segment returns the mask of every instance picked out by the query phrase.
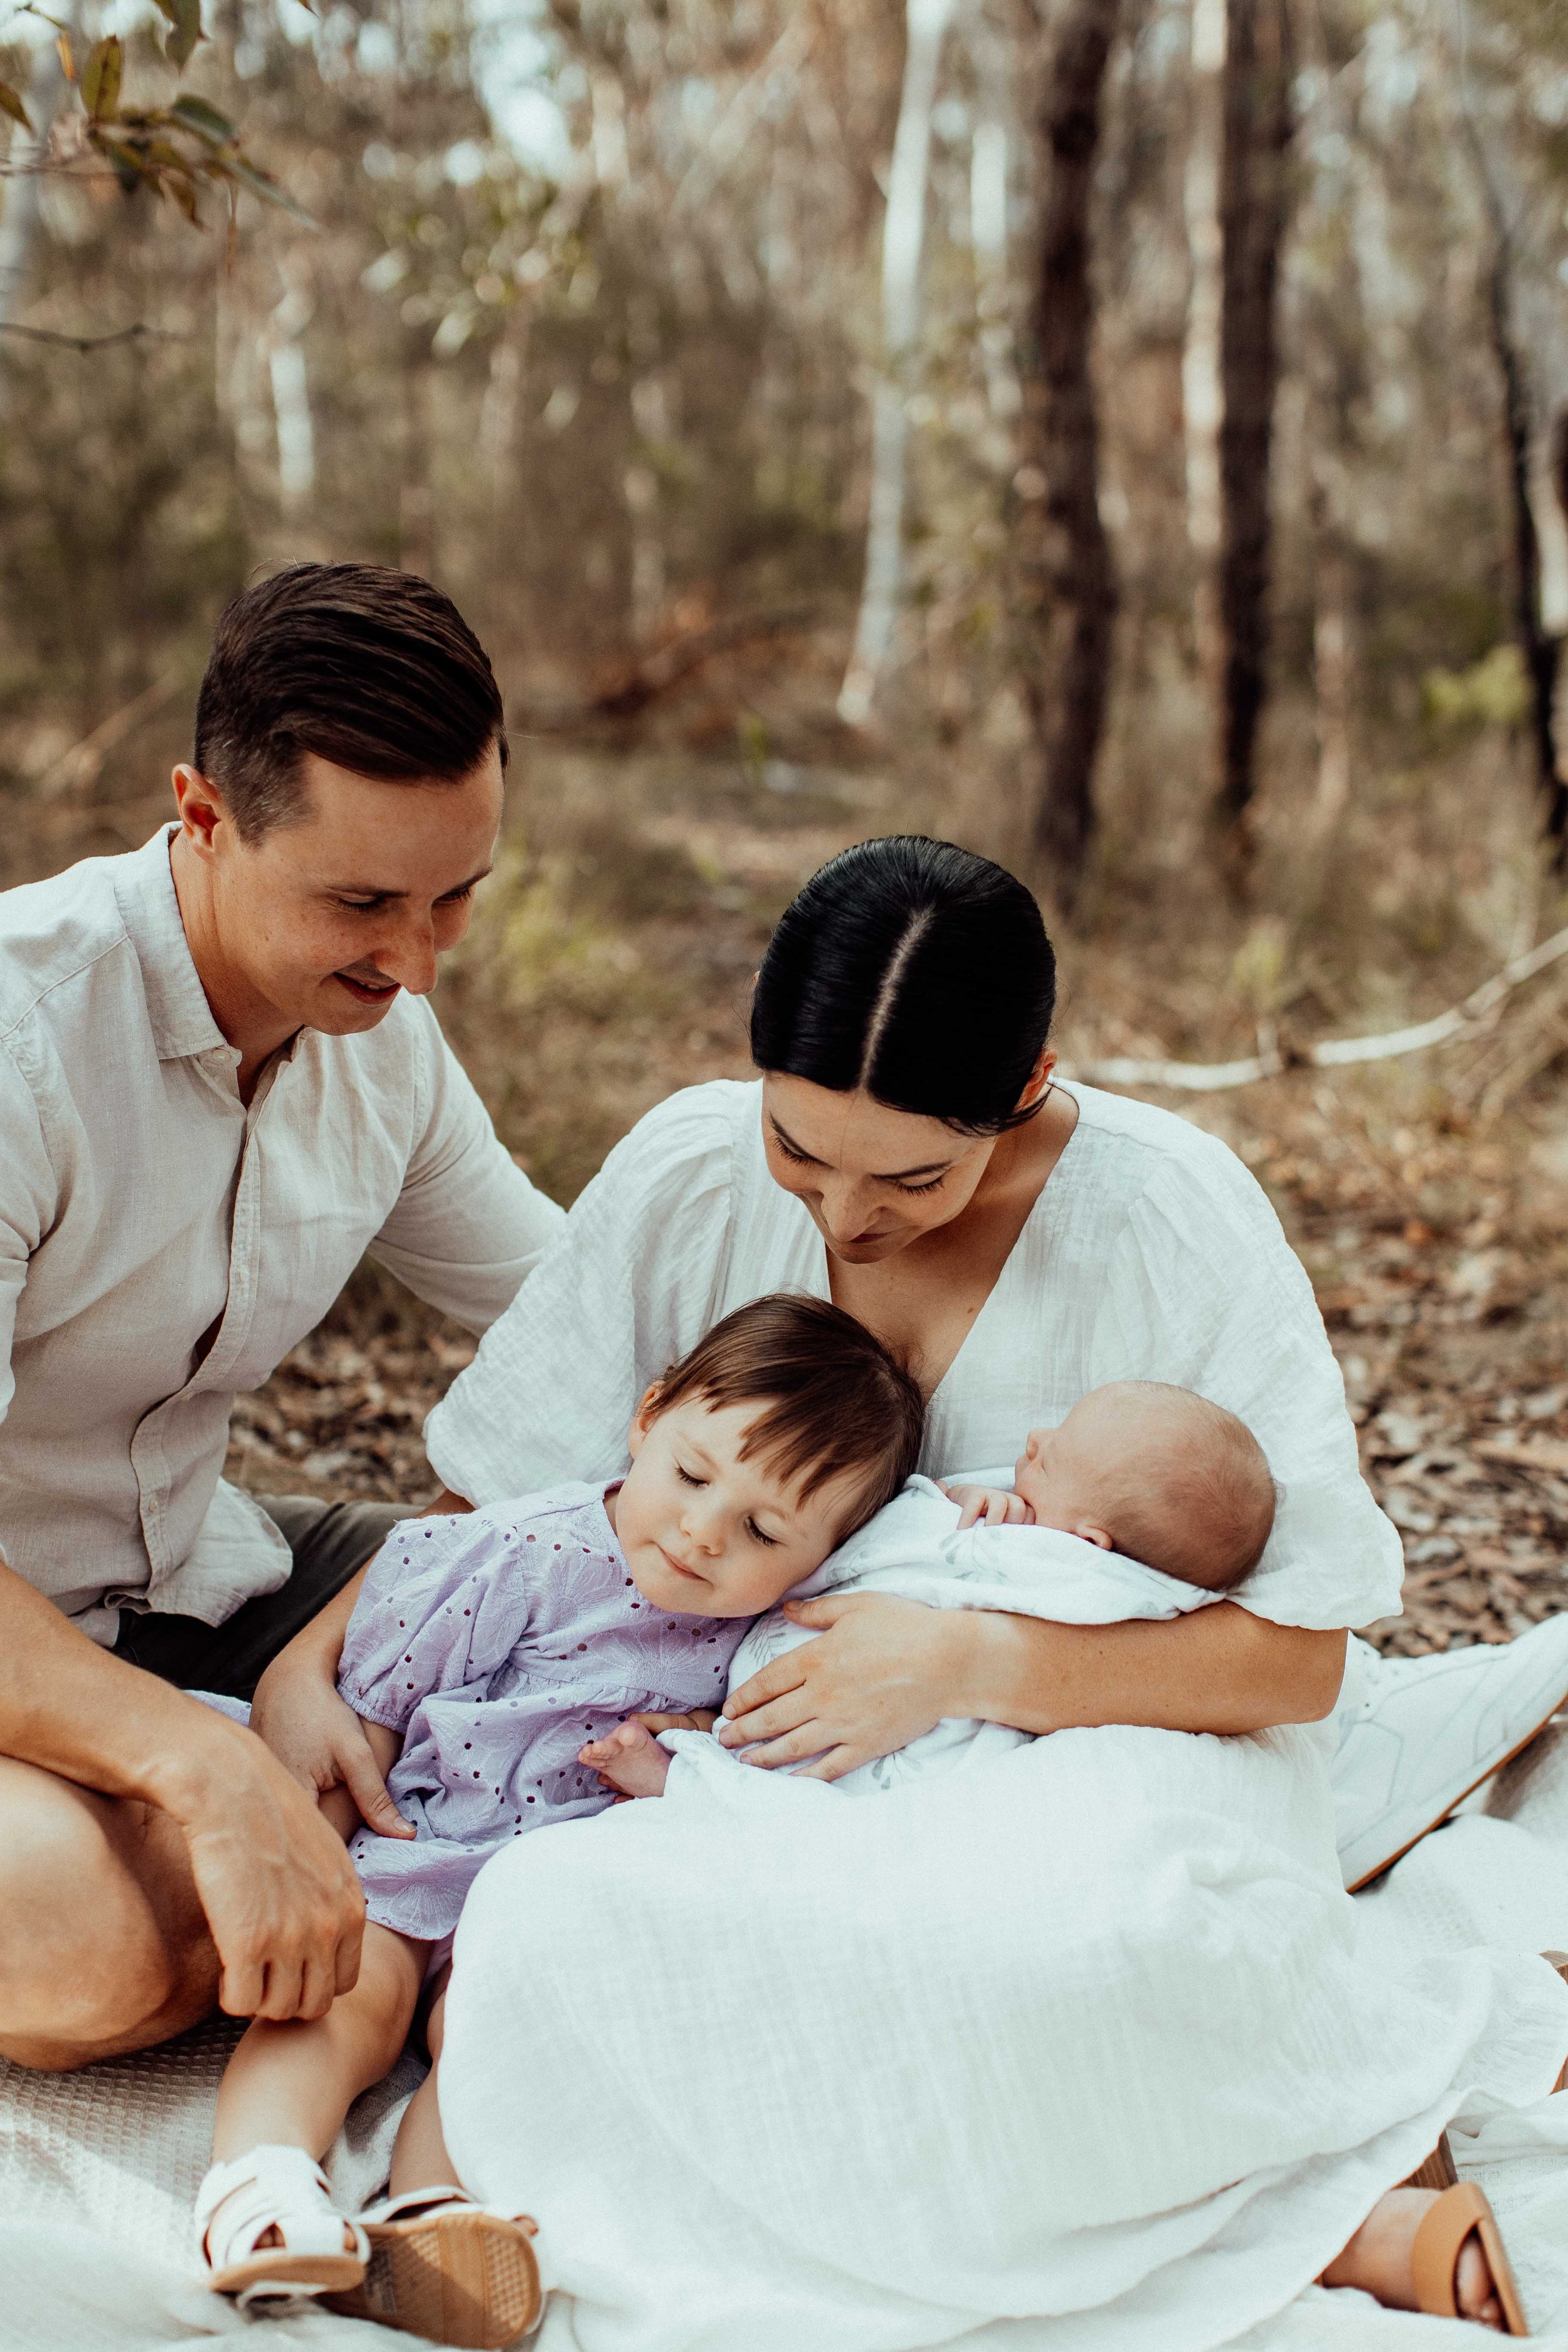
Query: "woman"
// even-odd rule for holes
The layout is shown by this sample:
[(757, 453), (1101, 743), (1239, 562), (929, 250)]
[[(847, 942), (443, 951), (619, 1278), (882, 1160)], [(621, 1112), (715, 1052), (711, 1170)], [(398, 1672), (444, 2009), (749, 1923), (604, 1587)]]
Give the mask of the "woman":
[[(1223, 1145), (1167, 1113), (1053, 1079), (1054, 960), (1032, 897), (1000, 869), (952, 846), (914, 839), (867, 843), (825, 867), (784, 915), (759, 977), (752, 1029), (761, 1083), (693, 1087), (641, 1120), (578, 1202), (563, 1234), (426, 1427), (450, 1508), (620, 1466), (624, 1431), (643, 1389), (719, 1316), (753, 1296), (791, 1287), (834, 1298), (907, 1355), (931, 1400), (924, 1468), (942, 1477), (1008, 1462), (1028, 1425), (1057, 1420), (1101, 1381), (1141, 1376), (1193, 1387), (1238, 1413), (1260, 1438), (1282, 1489), (1275, 1532), (1244, 1597), (1170, 1623), (1085, 1629), (859, 1596), (799, 1609), (823, 1637), (776, 1662), (730, 1700), (730, 1744), (763, 1742), (757, 1759), (832, 1779), (921, 1735), (944, 1716), (982, 1717), (1039, 1733), (1115, 1723), (1166, 1731), (1252, 1733), (1321, 1721), (1340, 1691), (1346, 1629), (1397, 1609), (1401, 1549), (1362, 1482), (1340, 1379), (1306, 1279), (1258, 1185)], [(1367, 2176), (1336, 2189), (1291, 2251), (1304, 2282), (1436, 2137), (1443, 2087), (1472, 2060), (1481, 2013), (1474, 1986), (1424, 2018), (1384, 2021), (1364, 2049), (1341, 2040), (1339, 2082), (1405, 2053), (1350, 2137)], [(1326, 1986), (1352, 2011), (1339, 1917), (1320, 1880), (1247, 1844), (1237, 1916), (1271, 1871), (1293, 1880), (1285, 1912), (1253, 1923), (1297, 1952), (1268, 2023), (1245, 2022), (1272, 2046), (1340, 2028), (1309, 2008)], [(898, 1868), (875, 1843), (849, 1873), (841, 1940), (880, 1969), (937, 1853), (951, 1893), (979, 1848), (947, 1800), (945, 1847), (929, 1815)], [(1155, 2138), (1117, 2272), (1073, 2290), (1130, 2326), (1125, 2276), (1192, 2253), (1210, 2224), (1188, 2221), (1153, 2244), (1146, 2217), (1215, 2185), (1191, 2149), (1179, 2160)], [(1232, 2117), (1216, 2140), (1226, 2178), (1315, 2151), (1339, 2122), (1299, 2101), (1299, 2134), (1258, 2106), (1250, 2142)], [(767, 1887), (795, 1885), (792, 1916), (819, 1910), (817, 1817), (799, 1822), (800, 1781), (780, 1781)], [(1274, 1733), (1269, 1795), (1247, 1837), (1289, 1815), (1306, 1843), (1323, 1842), (1300, 1766), (1328, 1734)], [(1390, 2210), (1335, 2280), (1403, 2296), (1419, 2200)], [(639, 1926), (656, 1898), (635, 1859), (680, 1834), (668, 1807), (631, 1807), (612, 1824), (619, 1864), (603, 1902), (637, 1887)], [(1129, 1822), (1120, 1916), (1102, 1947), (1122, 1957), (1161, 1850), (1138, 1847), (1139, 1808), (1121, 1781), (1114, 1812)], [(855, 2269), (828, 2214), (800, 2218), (788, 2277)], [(1106, 1760), (1052, 1742), (1020, 1754), (1062, 1767), (1067, 1806), (1107, 1802)], [(1184, 1742), (1212, 1776), (1204, 1818), (1254, 1801), (1233, 1781), (1240, 1748)], [(923, 2304), (966, 2308), (1007, 2269), (1000, 2253), (922, 2287)], [(1554, 1988), (1534, 1987), (1536, 2052), (1514, 2087), (1556, 2072)], [(956, 1949), (987, 1900), (1019, 1914), (993, 1879), (969, 1885), (946, 1927)], [(454, 1989), (459, 2061), (497, 2030), (462, 2002), (462, 1968)], [(713, 1843), (715, 1892), (755, 1863), (753, 1823), (721, 1864)], [(1006, 1788), (1035, 1852), (1046, 1852), (1026, 1774)], [(469, 2115), (475, 2177), (512, 2158)], [(1490, 2281), (1472, 2244), (1466, 2307), (1482, 2308)], [(487, 1991), (515, 2017), (517, 1987), (493, 1960)], [(760, 1976), (752, 1961), (721, 1968), (710, 1998)], [(586, 1844), (535, 1840), (569, 1877)], [(1045, 2310), (1038, 2281), (1015, 2284), (1014, 2310)], [(561, 1937), (535, 1950), (520, 1998), (550, 1965)], [(858, 1807), (856, 1837), (881, 1837), (881, 1809)], [(909, 2210), (942, 2168), (926, 2163), (907, 2182)], [(535, 1927), (551, 1915), (539, 1869), (530, 1883)], [(632, 2275), (649, 2273), (652, 2242), (626, 2251)], [(1159, 2063), (1153, 2042), (1131, 2072), (1147, 2085)], [(559, 1921), (572, 1922), (579, 1892), (558, 1886)], [(1163, 2029), (1154, 1998), (1129, 2030)], [(1029, 1928), (1045, 1945), (1056, 1924), (1049, 1907)], [(769, 1979), (775, 2010), (799, 1986)], [(1124, 2149), (1107, 2179), (1131, 2177)]]

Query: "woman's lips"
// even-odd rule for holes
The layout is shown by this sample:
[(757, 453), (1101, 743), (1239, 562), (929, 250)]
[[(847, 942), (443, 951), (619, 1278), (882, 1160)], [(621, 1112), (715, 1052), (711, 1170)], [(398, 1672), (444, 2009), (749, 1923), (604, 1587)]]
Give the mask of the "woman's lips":
[(363, 1003), (384, 1003), (398, 992), (398, 982), (386, 982), (378, 986), (372, 986), (341, 971), (332, 976), (358, 1001)]

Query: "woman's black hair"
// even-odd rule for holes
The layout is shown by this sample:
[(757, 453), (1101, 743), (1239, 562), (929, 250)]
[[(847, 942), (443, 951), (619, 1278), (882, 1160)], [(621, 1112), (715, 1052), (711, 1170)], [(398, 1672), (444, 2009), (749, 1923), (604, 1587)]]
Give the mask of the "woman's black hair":
[(964, 1134), (996, 1134), (1032, 1114), (1016, 1108), (1048, 1034), (1055, 1003), (1056, 961), (1038, 906), (1026, 887), (998, 865), (952, 844), (906, 835), (871, 840), (839, 854), (810, 879), (786, 909), (773, 936), (757, 981), (751, 1022), (752, 1060), (762, 1070), (799, 1076), (837, 1093), (863, 1089), (889, 1108), (938, 1118)]

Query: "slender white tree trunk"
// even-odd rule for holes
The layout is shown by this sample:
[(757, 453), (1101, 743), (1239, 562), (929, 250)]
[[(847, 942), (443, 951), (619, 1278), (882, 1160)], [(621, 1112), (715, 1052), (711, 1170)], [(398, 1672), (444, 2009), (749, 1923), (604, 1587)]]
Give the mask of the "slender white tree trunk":
[(905, 69), (886, 202), (881, 276), (882, 363), (874, 392), (871, 480), (864, 583), (852, 653), (838, 699), (838, 715), (848, 725), (863, 726), (868, 719), (890, 645), (900, 588), (909, 396), (918, 350), (921, 318), (921, 281), (933, 101), (943, 39), (952, 16), (954, 0), (907, 0)]
[(305, 356), (301, 339), (314, 309), (302, 272), (285, 269), (285, 294), (269, 317), (266, 339), (277, 437), (279, 497), (282, 512), (290, 518), (299, 515), (314, 495), (317, 478), (314, 433)]
[(1223, 119), (1223, 77), (1226, 50), (1226, 0), (1191, 0), (1192, 128), (1184, 180), (1184, 211), (1190, 265), (1190, 287), (1182, 372), (1188, 536), (1206, 576), (1221, 541), (1219, 436), (1224, 415), (1220, 347), (1223, 293), (1223, 247), (1219, 208)]
[(975, 258), (981, 350), (990, 415), (999, 423), (1010, 423), (1020, 412), (1023, 400), (1014, 356), (1007, 270), (1008, 136), (1002, 115), (989, 111), (975, 126), (972, 151), (970, 195), (971, 232)]

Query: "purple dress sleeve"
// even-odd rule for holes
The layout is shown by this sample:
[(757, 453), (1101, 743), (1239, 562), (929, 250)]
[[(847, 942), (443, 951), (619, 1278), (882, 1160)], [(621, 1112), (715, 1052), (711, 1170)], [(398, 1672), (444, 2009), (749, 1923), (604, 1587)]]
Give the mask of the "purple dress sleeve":
[(339, 1693), (356, 1713), (402, 1733), (420, 1703), (435, 1692), (482, 1687), (523, 1636), (532, 1607), (532, 1571), (516, 1527), (497, 1512), (401, 1521), (374, 1559), (348, 1626), (339, 1668)]

